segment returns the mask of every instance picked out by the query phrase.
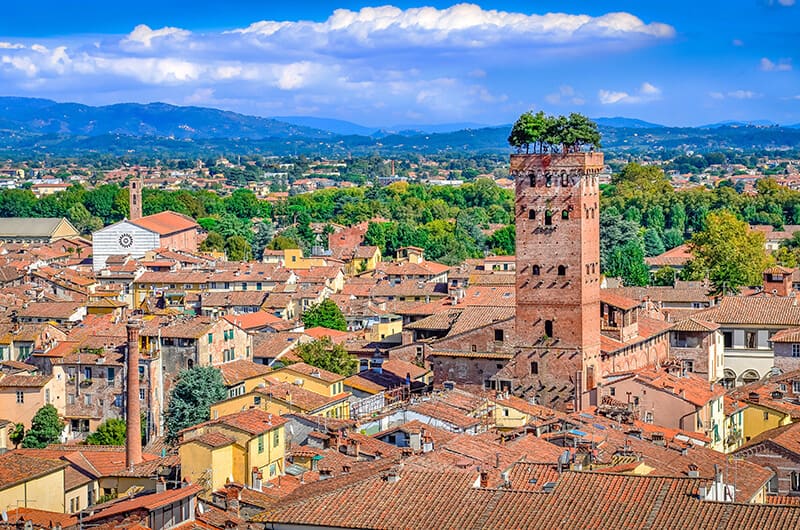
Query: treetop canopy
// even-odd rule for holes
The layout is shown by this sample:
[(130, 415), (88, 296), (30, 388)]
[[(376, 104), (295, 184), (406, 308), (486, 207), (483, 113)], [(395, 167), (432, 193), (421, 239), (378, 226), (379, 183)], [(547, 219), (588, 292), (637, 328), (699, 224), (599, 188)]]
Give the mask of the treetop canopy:
[(510, 145), (517, 148), (518, 152), (535, 153), (559, 152), (564, 153), (580, 152), (585, 148), (593, 149), (600, 147), (600, 135), (597, 124), (582, 114), (572, 113), (568, 116), (547, 116), (541, 111), (535, 114), (531, 110), (520, 116), (514, 125), (508, 139)]

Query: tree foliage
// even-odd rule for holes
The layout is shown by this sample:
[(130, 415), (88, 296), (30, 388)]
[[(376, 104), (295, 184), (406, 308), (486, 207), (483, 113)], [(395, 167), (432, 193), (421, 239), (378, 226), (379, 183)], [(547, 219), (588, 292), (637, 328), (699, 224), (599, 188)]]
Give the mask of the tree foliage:
[(605, 271), (606, 276), (622, 278), (625, 286), (644, 286), (648, 284), (649, 278), (649, 274), (647, 266), (644, 260), (644, 253), (641, 245), (636, 239), (614, 249), (609, 258)]
[(600, 136), (596, 123), (581, 114), (571, 113), (568, 117), (560, 116), (547, 116), (541, 111), (535, 114), (529, 111), (520, 116), (513, 126), (508, 141), (511, 146), (529, 153), (532, 147), (534, 152), (542, 153), (559, 151), (563, 153), (577, 152), (586, 147), (594, 148), (600, 146)]
[(9, 436), (9, 440), (14, 444), (15, 448), (19, 446), (23, 441), (25, 435), (25, 431), (23, 423), (15, 423), (13, 430), (10, 431)]
[(738, 293), (742, 286), (760, 285), (763, 272), (770, 262), (764, 250), (765, 235), (758, 231), (751, 230), (746, 222), (739, 219), (729, 211), (722, 210), (708, 214), (707, 228), (695, 234), (689, 242), (689, 247), (694, 257), (693, 267), (697, 270), (706, 270), (710, 281), (712, 294)]
[(208, 366), (196, 366), (188, 370), (181, 371), (175, 384), (170, 393), (169, 405), (165, 414), (165, 421), (168, 442), (174, 443), (177, 439), (179, 431), (210, 419), (210, 405), (227, 397), (227, 391), (220, 371), (216, 368)]
[(59, 416), (56, 408), (52, 404), (47, 404), (37, 411), (32, 420), (31, 427), (25, 434), (22, 442), (23, 448), (43, 448), (50, 444), (58, 443), (64, 427), (64, 423)]
[(341, 345), (333, 343), (329, 337), (324, 337), (321, 339), (298, 345), (295, 350), (299, 357), (307, 364), (335, 373), (346, 376), (353, 375), (357, 371), (359, 364), (359, 360), (354, 356), (349, 354)]
[(342, 331), (347, 331), (347, 322), (342, 312), (335, 302), (329, 299), (325, 299), (321, 303), (313, 305), (304, 312), (302, 318), (305, 328), (322, 327)]
[(118, 446), (125, 445), (126, 439), (126, 421), (116, 418), (110, 418), (101, 423), (95, 432), (90, 434), (86, 439), (86, 443), (90, 445), (113, 445)]

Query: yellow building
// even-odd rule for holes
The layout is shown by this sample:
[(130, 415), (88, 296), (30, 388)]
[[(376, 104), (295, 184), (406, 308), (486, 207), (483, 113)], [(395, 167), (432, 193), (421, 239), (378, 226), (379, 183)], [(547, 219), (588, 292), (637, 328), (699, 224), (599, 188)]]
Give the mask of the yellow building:
[(301, 249), (286, 249), (283, 251), (284, 255), (284, 267), (288, 269), (309, 269), (313, 267), (324, 267), (328, 264), (324, 258), (318, 257), (304, 258)]
[(374, 323), (368, 334), (368, 339), (377, 342), (391, 342), (402, 343), (402, 338), (401, 334), (403, 326), (403, 321), (401, 316), (390, 314), (384, 314), (379, 317), (379, 321)]
[(31, 508), (61, 513), (65, 513), (65, 497), (63, 493), (65, 489), (65, 470), (69, 463), (59, 460), (32, 457), (14, 452), (10, 452), (0, 455), (0, 510), (5, 512), (20, 507)]
[(498, 394), (496, 398), (487, 399), (487, 405), (490, 410), (496, 428), (503, 430), (513, 430), (524, 426), (534, 421), (554, 417), (558, 414), (554, 410), (529, 403), (525, 400), (514, 396), (502, 394)]
[(259, 489), (261, 480), (268, 481), (284, 473), (285, 439), (285, 419), (260, 409), (249, 409), (244, 411), (219, 417), (181, 431), (181, 444), (179, 450), (182, 478), (200, 485), (207, 491), (217, 491), (229, 480)]
[(353, 255), (351, 259), (345, 263), (345, 274), (348, 276), (353, 276), (375, 270), (382, 259), (380, 248), (376, 246), (364, 246), (358, 245), (353, 251)]
[(242, 395), (235, 396), (211, 405), (211, 417), (215, 418), (251, 408), (257, 408), (276, 415), (281, 415), (289, 413), (299, 413), (325, 417), (345, 419), (349, 418), (349, 392), (343, 392), (334, 396), (328, 396), (317, 393), (294, 384), (267, 377), (264, 381), (264, 385)]
[(792, 416), (790, 412), (786, 410), (779, 410), (781, 407), (772, 402), (758, 402), (751, 400), (746, 401), (747, 406), (743, 411), (743, 429), (744, 443), (764, 432), (774, 428), (792, 423)]
[(285, 382), (297, 385), (305, 389), (324, 396), (333, 397), (343, 392), (343, 386), (344, 376), (300, 362), (292, 364), (274, 371), (269, 376), (273, 378)]

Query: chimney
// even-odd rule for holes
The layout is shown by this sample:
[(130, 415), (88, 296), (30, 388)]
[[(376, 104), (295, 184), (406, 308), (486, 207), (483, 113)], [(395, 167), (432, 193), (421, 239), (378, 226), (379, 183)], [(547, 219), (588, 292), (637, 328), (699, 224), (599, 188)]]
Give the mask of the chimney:
[(166, 491), (166, 483), (164, 479), (163, 478), (159, 478), (156, 482), (156, 492), (159, 493)]
[(483, 488), (487, 488), (488, 486), (488, 472), (481, 470), (480, 473), (480, 487)]
[(241, 488), (235, 484), (225, 484), (225, 492), (226, 496), (225, 503), (226, 511), (230, 514), (238, 518), (240, 514), (240, 502)]
[(138, 370), (139, 360), (139, 334), (143, 323), (138, 319), (129, 319), (127, 325), (127, 374), (126, 389), (127, 393), (126, 430), (126, 468), (142, 462), (141, 425)]

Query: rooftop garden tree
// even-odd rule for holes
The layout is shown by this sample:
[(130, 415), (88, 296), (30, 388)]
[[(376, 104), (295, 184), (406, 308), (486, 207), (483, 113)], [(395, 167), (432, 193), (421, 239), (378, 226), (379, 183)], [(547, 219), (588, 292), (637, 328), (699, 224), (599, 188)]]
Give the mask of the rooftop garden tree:
[(587, 148), (592, 149), (600, 147), (600, 135), (596, 123), (585, 116), (577, 113), (572, 113), (568, 116), (547, 116), (541, 111), (535, 114), (529, 111), (520, 116), (515, 123), (508, 138), (509, 144), (520, 152), (531, 153), (541, 153), (554, 152), (568, 153), (579, 152)]

